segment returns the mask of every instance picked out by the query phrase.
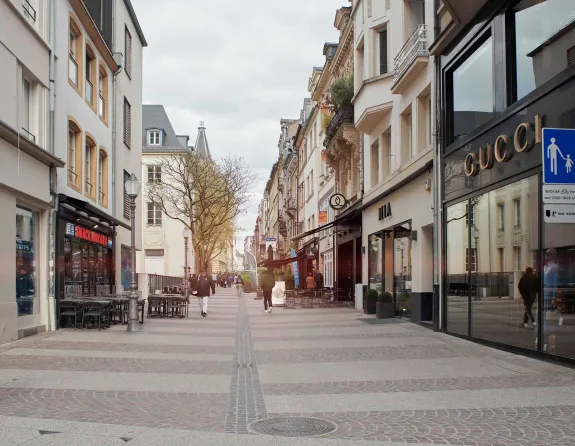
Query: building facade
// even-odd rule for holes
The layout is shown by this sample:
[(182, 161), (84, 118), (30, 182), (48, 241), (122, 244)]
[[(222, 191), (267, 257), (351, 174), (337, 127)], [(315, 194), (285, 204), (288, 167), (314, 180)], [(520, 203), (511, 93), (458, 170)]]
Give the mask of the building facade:
[(56, 171), (63, 172), (65, 163), (59, 157), (66, 157), (54, 153), (53, 134), (53, 120), (49, 104), (51, 96), (54, 92), (49, 79), (51, 50), (48, 2), (39, 1), (35, 7), (22, 7), (21, 1), (1, 0), (0, 5), (0, 77), (3, 86), (0, 90), (0, 151), (2, 155), (0, 166), (0, 206), (2, 210), (0, 221), (4, 229), (0, 236), (0, 256), (3, 260), (0, 275), (0, 344), (30, 335), (54, 329), (55, 325), (50, 263), (50, 224), (56, 198)]

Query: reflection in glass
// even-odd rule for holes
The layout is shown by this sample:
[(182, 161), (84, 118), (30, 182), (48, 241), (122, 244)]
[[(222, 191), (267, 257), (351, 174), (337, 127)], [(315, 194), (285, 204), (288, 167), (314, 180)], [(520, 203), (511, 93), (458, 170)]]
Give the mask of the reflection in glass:
[(492, 39), (489, 38), (462, 64), (452, 74), (453, 127), (453, 140), (461, 138), (490, 119), (493, 115), (494, 106), (493, 95), (493, 71), (492, 48)]
[(468, 315), (469, 305), (468, 300), (469, 286), (467, 269), (469, 265), (468, 260), (468, 233), (467, 226), (470, 220), (468, 212), (468, 205), (466, 201), (454, 205), (447, 208), (446, 217), (446, 282), (445, 286), (447, 295), (447, 316), (446, 326), (448, 331), (455, 334), (468, 335)]
[[(471, 244), (476, 256), (477, 268), (471, 272), (471, 336), (530, 349), (536, 349), (536, 331), (533, 323), (537, 313), (537, 296), (539, 292), (538, 282), (540, 273), (532, 262), (538, 250), (538, 177), (531, 177), (470, 199), (474, 212), (474, 226), (471, 230)], [(534, 268), (526, 273), (527, 268)], [(513, 205), (522, 207), (518, 209)]]
[(377, 234), (373, 234), (369, 236), (368, 266), (369, 288), (376, 290), (380, 294), (383, 290), (382, 285), (383, 277), (382, 279), (383, 253), (383, 242), (381, 233)]
[(520, 99), (567, 68), (569, 64), (569, 51), (574, 46), (575, 32), (575, 2), (571, 0), (548, 0), (543, 2), (535, 0), (523, 0), (515, 8), (516, 73), (517, 79), (517, 99)]
[(411, 314), (412, 273), (411, 262), (411, 226), (409, 222), (395, 228), (394, 251), (394, 293), (396, 304), (396, 311), (399, 316), (407, 316)]
[(39, 308), (36, 265), (37, 259), (36, 244), (39, 218), (38, 213), (21, 207), (17, 207), (16, 212), (16, 299), (18, 315), (21, 316), (30, 315), (39, 313)]

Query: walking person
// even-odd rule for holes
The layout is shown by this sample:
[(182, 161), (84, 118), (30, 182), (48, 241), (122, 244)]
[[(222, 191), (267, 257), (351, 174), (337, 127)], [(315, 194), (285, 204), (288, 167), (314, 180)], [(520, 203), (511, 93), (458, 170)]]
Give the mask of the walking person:
[(206, 274), (206, 269), (202, 267), (200, 274), (197, 278), (196, 287), (196, 297), (198, 297), (198, 302), (200, 306), (202, 316), (205, 317), (207, 316), (208, 307), (208, 303), (210, 294), (215, 294), (215, 284), (212, 280), (211, 277)]
[(532, 267), (528, 267), (525, 273), (519, 282), (518, 287), (520, 293), (524, 301), (525, 312), (523, 322), (523, 327), (528, 328), (532, 328), (537, 325), (532, 312), (532, 308), (540, 288), (540, 282), (538, 277), (534, 273)]
[(263, 293), (265, 313), (272, 313), (272, 304), (271, 297), (273, 289), (275, 285), (275, 279), (272, 272), (268, 269), (261, 275), (261, 282), (260, 286), (261, 286)]

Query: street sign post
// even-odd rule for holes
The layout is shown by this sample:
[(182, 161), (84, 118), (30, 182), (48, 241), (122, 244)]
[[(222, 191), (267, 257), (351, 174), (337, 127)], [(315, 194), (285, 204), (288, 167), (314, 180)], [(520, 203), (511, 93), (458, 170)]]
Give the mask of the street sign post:
[(575, 129), (566, 129), (544, 128), (542, 132), (542, 150), (543, 172), (542, 200), (544, 204), (544, 222), (549, 223), (575, 223)]

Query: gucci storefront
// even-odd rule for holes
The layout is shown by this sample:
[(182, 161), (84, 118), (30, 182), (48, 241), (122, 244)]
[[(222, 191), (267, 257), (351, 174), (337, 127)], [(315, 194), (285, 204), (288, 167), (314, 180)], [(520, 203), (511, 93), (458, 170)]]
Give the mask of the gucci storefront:
[(448, 333), (499, 346), (575, 359), (575, 224), (561, 219), (553, 220), (543, 193), (543, 160), (554, 158), (554, 165), (548, 174), (555, 174), (558, 168), (570, 174), (575, 148), (564, 140), (548, 137), (544, 129), (575, 129), (575, 3), (571, 0), (523, 1), (490, 2), (453, 47), (439, 58), (441, 63), (443, 209), (442, 213), (443, 235), (442, 327)]

